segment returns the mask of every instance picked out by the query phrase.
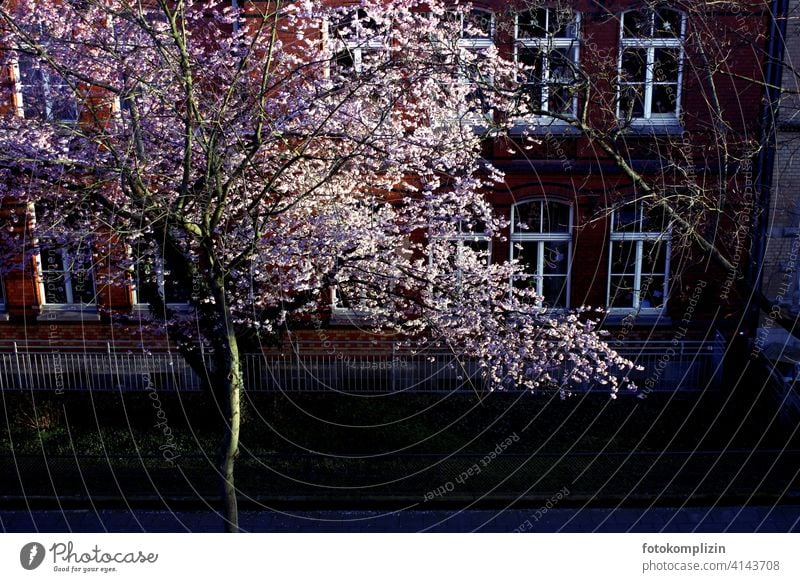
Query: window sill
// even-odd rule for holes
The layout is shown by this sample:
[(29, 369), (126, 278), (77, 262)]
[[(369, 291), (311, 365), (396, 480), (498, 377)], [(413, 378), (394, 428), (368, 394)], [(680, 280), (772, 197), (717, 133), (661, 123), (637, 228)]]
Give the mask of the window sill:
[(100, 315), (95, 308), (83, 308), (72, 306), (45, 306), (40, 307), (40, 314), (36, 317), (37, 321), (100, 321)]
[(339, 308), (332, 308), (329, 323), (333, 326), (350, 326), (368, 324), (372, 321), (368, 312), (362, 311)]
[(664, 326), (669, 326), (673, 324), (672, 319), (666, 314), (666, 310), (646, 309), (634, 310), (636, 309), (614, 308), (610, 308), (607, 312), (602, 324), (616, 326), (651, 326), (655, 325)]
[(5, 321), (9, 321), (10, 317), (8, 313), (3, 310), (1, 311), (0, 312), (0, 322)]
[(462, 128), (469, 129), (477, 135), (483, 135), (493, 133), (495, 125), (494, 122), (494, 114), (491, 110), (484, 113), (467, 112), (459, 113), (454, 112), (453, 114), (431, 120), (431, 127), (434, 131), (445, 132), (451, 132), (454, 124)]
[[(173, 312), (182, 314), (191, 313), (194, 309), (192, 305), (187, 303), (169, 303), (165, 305), (167, 309)], [(150, 304), (141, 304), (137, 303), (132, 305), (132, 312), (138, 316), (144, 317), (148, 317), (154, 314), (154, 312)]]
[(645, 136), (654, 135), (682, 135), (685, 130), (685, 128), (677, 118), (671, 119), (634, 119), (627, 125), (620, 127), (622, 133)]
[(568, 137), (577, 137), (581, 135), (582, 131), (569, 123), (561, 120), (556, 120), (544, 117), (530, 117), (532, 118), (515, 119), (512, 126), (508, 131), (509, 135), (514, 136), (530, 135), (535, 136), (539, 136), (554, 135)]

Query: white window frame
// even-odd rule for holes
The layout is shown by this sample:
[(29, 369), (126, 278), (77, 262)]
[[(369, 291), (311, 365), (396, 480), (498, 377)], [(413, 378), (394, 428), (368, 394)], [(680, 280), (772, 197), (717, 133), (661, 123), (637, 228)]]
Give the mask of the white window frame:
[[(32, 55), (25, 55), (36, 65), (40, 67), (42, 83), (41, 91), (44, 102), (44, 117), (41, 121), (65, 124), (73, 124), (78, 122), (80, 117), (79, 104), (78, 98), (74, 94), (71, 99), (75, 116), (66, 118), (53, 118), (54, 101), (51, 89), (51, 71), (46, 67), (42, 67), (38, 58)], [(23, 83), (19, 61), (20, 56), (25, 52), (19, 48), (11, 63), (12, 77), (14, 81), (14, 97), (17, 116), (29, 119), (36, 119), (25, 115), (25, 87), (35, 86)], [(69, 87), (68, 83), (64, 79), (63, 85)]]
[(341, 17), (352, 16), (353, 26), (353, 36), (346, 38), (334, 38), (332, 34), (333, 24), (326, 20), (323, 24), (323, 33), (325, 38), (329, 40), (332, 51), (332, 59), (330, 63), (331, 68), (336, 61), (336, 57), (343, 52), (348, 52), (351, 56), (353, 63), (353, 69), (356, 74), (360, 74), (363, 70), (364, 53), (376, 53), (386, 50), (386, 44), (384, 39), (377, 37), (362, 39), (362, 18), (358, 15), (362, 9), (358, 6), (353, 6), (350, 10), (342, 12)]
[[(470, 10), (457, 12), (460, 29), (459, 34), (458, 47), (462, 49), (471, 50), (485, 50), (494, 46), (494, 40), (496, 32), (496, 20), (495, 13), (488, 9), (474, 7)], [(490, 27), (488, 36), (474, 37), (470, 37), (466, 36), (465, 16), (474, 12), (478, 12), (488, 16)]]
[[(495, 45), (496, 23), (496, 17), (494, 12), (490, 10), (481, 8), (472, 8), (471, 10), (458, 12), (460, 27), (458, 46), (460, 55), (466, 52), (474, 53), (478, 53), (489, 49)], [(477, 37), (473, 38), (465, 36), (465, 16), (473, 12), (478, 12), (488, 15), (490, 26), (489, 35), (485, 37)], [(458, 117), (477, 127), (483, 127), (492, 122), (494, 117), (494, 109), (489, 109), (485, 111), (466, 112)], [(460, 83), (467, 85), (472, 85), (475, 81), (466, 75), (461, 71)]]
[[(472, 86), (473, 81), (463, 68), (465, 53), (477, 53), (495, 47), (496, 23), (496, 15), (492, 10), (476, 7), (469, 10), (448, 11), (447, 15), (439, 22), (441, 26), (448, 24), (448, 18), (459, 27), (458, 36), (455, 47), (458, 53), (458, 84), (464, 87)], [(461, 111), (453, 112), (439, 118), (432, 119), (432, 125), (439, 130), (448, 130), (453, 122), (463, 123), (481, 131), (494, 122), (494, 109), (484, 111), (477, 112)], [(490, 29), (488, 36), (472, 37), (465, 36), (465, 17), (474, 12), (481, 12), (489, 17)]]
[[(544, 274), (544, 267), (545, 243), (550, 242), (567, 242), (567, 253), (565, 258), (567, 261), (566, 280), (564, 288), (564, 305), (549, 308), (555, 310), (570, 309), (571, 286), (574, 220), (574, 206), (559, 200), (550, 200), (542, 198), (519, 201), (511, 206), (511, 230), (509, 254), (510, 261), (515, 259), (515, 245), (524, 242), (536, 242), (538, 247), (536, 273), (525, 272), (514, 278), (532, 279), (535, 283), (535, 291), (539, 296), (544, 298), (544, 279), (549, 276)], [(566, 232), (544, 232), (545, 213), (544, 207), (540, 213), (540, 232), (517, 230), (517, 218), (518, 208), (533, 203), (544, 205), (548, 203), (559, 204), (568, 208), (569, 212), (569, 225)]]
[[(474, 231), (465, 229), (463, 222), (459, 221), (458, 226), (458, 232), (447, 236), (437, 236), (432, 239), (432, 244), (443, 244), (456, 248), (456, 264), (460, 264), (465, 244), (470, 243), (486, 243), (486, 262), (487, 266), (491, 264), (492, 256), (492, 237), (485, 231)], [(456, 286), (459, 291), (463, 288), (463, 272), (461, 268), (457, 268), (455, 273), (456, 277)], [(430, 262), (434, 258), (430, 256)]]
[[(526, 49), (537, 50), (543, 53), (542, 60), (542, 91), (540, 107), (542, 111), (549, 112), (549, 96), (551, 70), (549, 63), (549, 53), (557, 49), (570, 49), (574, 51), (573, 62), (577, 70), (580, 62), (580, 44), (582, 21), (580, 12), (574, 12), (575, 32), (573, 37), (557, 38), (551, 34), (541, 37), (520, 37), (519, 13), (515, 13), (514, 32), (514, 62), (519, 67), (520, 59), (520, 49)], [(578, 96), (573, 94), (571, 111), (567, 115), (573, 118), (577, 116), (578, 106)], [(522, 122), (546, 118), (542, 115), (530, 115), (517, 120)], [(546, 15), (545, 30), (548, 30), (553, 9), (546, 9)], [(567, 123), (562, 119), (553, 119), (551, 123)], [(523, 83), (527, 85), (532, 85), (535, 83)]]
[[(610, 241), (608, 259), (607, 295), (606, 304), (610, 313), (635, 313), (649, 315), (660, 315), (666, 312), (670, 289), (669, 284), (671, 245), (671, 231), (616, 231), (616, 222), (619, 211), (615, 209), (611, 216)], [(636, 242), (636, 252), (634, 270), (632, 307), (612, 307), (612, 269), (614, 245), (621, 242)], [(644, 257), (644, 242), (659, 242), (665, 245), (665, 253), (663, 283), (663, 301), (660, 307), (641, 307), (642, 276), (650, 273), (643, 273)], [(646, 209), (644, 204), (637, 202), (635, 211), (636, 215), (636, 223), (644, 225)], [(613, 273), (613, 276), (625, 276), (629, 274)]]
[[(87, 270), (91, 280), (93, 301), (89, 303), (76, 302), (72, 281), (72, 261), (73, 255), (68, 249), (53, 247), (53, 251), (61, 256), (61, 270), (44, 269), (42, 254), (42, 244), (37, 242), (38, 249), (35, 255), (36, 268), (40, 295), (40, 304), (43, 310), (82, 311), (93, 312), (97, 311), (97, 289), (93, 261)], [(66, 302), (58, 303), (52, 303), (47, 301), (47, 284), (45, 278), (45, 272), (60, 273), (63, 278), (64, 291)]]
[[(644, 10), (649, 13), (651, 36), (635, 37), (625, 37), (624, 19), (626, 14), (643, 12), (639, 9), (629, 10), (621, 14), (619, 32), (620, 46), (617, 67), (618, 74), (617, 103), (617, 119), (623, 119), (625, 114), (622, 110), (622, 93), (625, 87), (641, 84), (622, 81), (623, 71), (623, 54), (626, 49), (642, 49), (646, 51), (645, 74), (642, 117), (631, 117), (631, 124), (672, 124), (679, 123), (682, 114), (681, 105), (682, 100), (683, 68), (685, 52), (684, 44), (685, 40), (687, 23), (686, 14), (679, 10), (663, 7)], [(674, 113), (652, 113), (653, 97), (653, 87), (659, 84), (672, 85), (672, 82), (658, 82), (654, 81), (655, 67), (655, 53), (656, 49), (674, 49), (678, 50), (677, 71), (676, 100)], [(681, 29), (676, 37), (655, 37), (655, 18), (657, 13), (667, 11), (679, 15)]]
[(367, 312), (342, 305), (338, 290), (339, 286), (338, 284), (331, 287), (331, 306), (332, 314), (338, 317), (347, 317), (362, 318), (366, 317)]

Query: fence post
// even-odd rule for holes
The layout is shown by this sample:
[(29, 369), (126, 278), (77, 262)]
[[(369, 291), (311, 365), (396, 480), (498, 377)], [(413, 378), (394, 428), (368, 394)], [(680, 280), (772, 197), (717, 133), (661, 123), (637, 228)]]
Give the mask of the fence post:
[(16, 341), (13, 342), (15, 358), (17, 366), (17, 375), (19, 383), (20, 389), (24, 389), (23, 382), (23, 378), (26, 376), (22, 372), (20, 366), (18, 346)]
[(394, 342), (392, 342), (390, 369), (391, 387), (390, 385), (391, 393), (393, 393), (396, 391), (396, 347)]

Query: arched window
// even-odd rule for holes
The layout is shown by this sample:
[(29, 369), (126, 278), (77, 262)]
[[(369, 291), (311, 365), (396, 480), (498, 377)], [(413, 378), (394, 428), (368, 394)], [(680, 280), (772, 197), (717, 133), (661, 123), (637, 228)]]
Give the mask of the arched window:
[(621, 36), (619, 60), (619, 83), (618, 114), (621, 119), (636, 121), (648, 121), (652, 123), (667, 123), (677, 121), (680, 115), (682, 68), (684, 55), (685, 17), (681, 12), (666, 8), (625, 11), (621, 18)]
[(543, 298), (543, 304), (554, 308), (569, 308), (569, 300), (572, 242), (572, 206), (560, 202), (545, 200), (534, 200), (520, 203), (512, 206), (511, 227), (511, 258), (519, 261), (524, 267), (525, 273), (517, 277), (514, 286), (532, 289)]

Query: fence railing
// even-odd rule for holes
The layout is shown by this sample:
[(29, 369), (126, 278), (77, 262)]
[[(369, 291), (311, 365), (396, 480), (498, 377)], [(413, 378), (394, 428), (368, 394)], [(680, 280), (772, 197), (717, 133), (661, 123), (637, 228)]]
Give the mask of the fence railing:
[[(360, 352), (349, 355), (345, 346), (333, 354), (294, 353), (287, 355), (244, 354), (242, 361), (246, 388), (251, 391), (272, 392), (317, 392), (372, 393), (484, 391), (491, 389), (477, 361), (443, 353), (422, 355), (401, 351), (376, 351), (371, 355)], [(0, 390), (80, 391), (201, 390), (203, 383), (200, 376), (175, 352), (146, 353), (116, 351), (109, 348), (105, 352), (77, 351), (15, 351), (0, 354)], [(614, 345), (616, 350), (645, 369), (630, 371), (627, 378), (649, 391), (701, 390), (718, 385), (724, 348), (724, 344), (719, 337), (709, 342), (688, 341), (676, 342), (627, 342)], [(581, 389), (606, 391), (608, 387), (587, 385)]]

